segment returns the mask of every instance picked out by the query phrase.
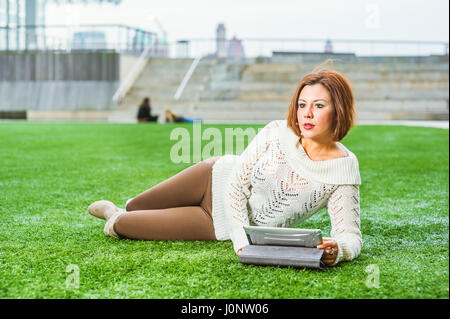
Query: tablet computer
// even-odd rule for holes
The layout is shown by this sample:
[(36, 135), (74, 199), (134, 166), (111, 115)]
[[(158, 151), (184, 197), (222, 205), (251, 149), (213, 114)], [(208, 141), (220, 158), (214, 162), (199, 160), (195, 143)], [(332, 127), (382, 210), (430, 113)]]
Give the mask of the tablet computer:
[(320, 229), (312, 229), (290, 228), (276, 227), (254, 226), (243, 226), (251, 245), (265, 245), (286, 246), (309, 247), (317, 247), (322, 241), (322, 233)]

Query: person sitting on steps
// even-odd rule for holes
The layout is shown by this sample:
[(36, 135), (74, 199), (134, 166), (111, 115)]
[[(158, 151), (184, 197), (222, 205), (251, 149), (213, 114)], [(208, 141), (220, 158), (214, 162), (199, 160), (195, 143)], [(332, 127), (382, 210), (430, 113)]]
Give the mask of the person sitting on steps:
[(144, 99), (139, 107), (137, 117), (139, 123), (146, 122), (157, 122), (158, 117), (156, 114), (155, 116), (151, 115), (151, 99), (148, 97), (144, 98)]

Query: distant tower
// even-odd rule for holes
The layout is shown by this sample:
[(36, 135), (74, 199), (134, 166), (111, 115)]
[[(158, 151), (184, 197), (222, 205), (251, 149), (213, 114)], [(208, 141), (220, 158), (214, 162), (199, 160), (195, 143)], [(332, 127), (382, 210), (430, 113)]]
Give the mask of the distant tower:
[(230, 41), (228, 49), (228, 57), (239, 58), (243, 58), (245, 57), (244, 50), (242, 43), (243, 42), (235, 37), (237, 36), (234, 36)]
[(226, 57), (227, 55), (227, 46), (226, 35), (226, 31), (225, 27), (223, 23), (220, 23), (217, 28), (216, 33), (217, 48), (216, 52), (216, 56), (219, 57)]
[(330, 39), (328, 39), (325, 44), (325, 53), (333, 53), (333, 49), (332, 42)]

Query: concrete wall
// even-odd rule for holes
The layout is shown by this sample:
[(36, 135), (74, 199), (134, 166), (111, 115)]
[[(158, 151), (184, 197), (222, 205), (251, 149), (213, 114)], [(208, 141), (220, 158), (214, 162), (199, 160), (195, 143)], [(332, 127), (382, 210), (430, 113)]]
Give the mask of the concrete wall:
[(120, 61), (119, 72), (120, 82), (124, 81), (124, 80), (129, 73), (132, 69), (139, 58), (138, 56), (127, 55), (121, 54), (120, 57)]
[(111, 109), (113, 106), (111, 98), (120, 84), (120, 55), (113, 52), (39, 52), (0, 52), (0, 110), (100, 110)]

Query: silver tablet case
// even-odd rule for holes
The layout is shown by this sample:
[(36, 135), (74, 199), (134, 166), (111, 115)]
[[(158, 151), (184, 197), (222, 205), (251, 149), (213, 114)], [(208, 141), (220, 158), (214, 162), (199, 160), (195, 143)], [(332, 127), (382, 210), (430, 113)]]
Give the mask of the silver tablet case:
[(239, 262), (246, 264), (279, 266), (286, 266), (306, 268), (323, 269), (324, 265), (321, 259), (323, 253), (323, 249), (300, 247), (274, 246), (253, 245), (249, 245), (244, 247), (239, 256)]
[(251, 226), (244, 226), (244, 229), (249, 239), (249, 242), (253, 245), (265, 245), (286, 246), (309, 247), (314, 248), (322, 242), (322, 235), (320, 229), (311, 229), (289, 228), (273, 227)]

